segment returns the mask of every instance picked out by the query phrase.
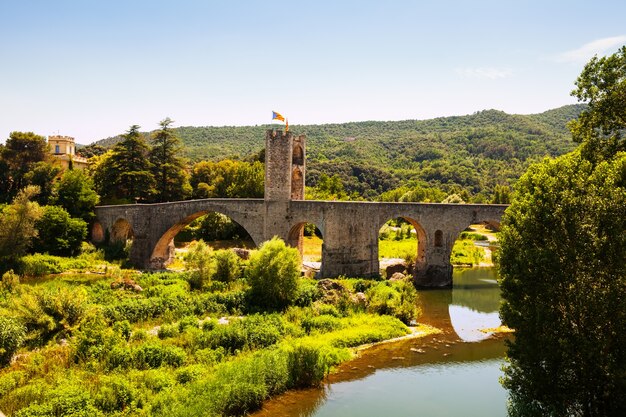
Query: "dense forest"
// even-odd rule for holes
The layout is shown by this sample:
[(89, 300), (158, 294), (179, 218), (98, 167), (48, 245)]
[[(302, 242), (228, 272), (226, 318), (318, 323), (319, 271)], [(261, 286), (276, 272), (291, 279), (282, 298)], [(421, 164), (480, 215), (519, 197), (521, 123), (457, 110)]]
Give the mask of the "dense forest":
[[(484, 202), (492, 201), (496, 186), (510, 186), (524, 171), (529, 163), (545, 156), (557, 156), (572, 150), (575, 146), (565, 124), (579, 115), (586, 105), (570, 105), (533, 115), (512, 115), (496, 110), (487, 110), (464, 116), (445, 117), (427, 120), (413, 120), (386, 122), (374, 121), (319, 125), (291, 125), (291, 131), (307, 134), (307, 186), (316, 186), (322, 173), (340, 178), (348, 198), (381, 199), (398, 199), (412, 191), (420, 200), (437, 201), (436, 195), (460, 194), (465, 201)], [(179, 127), (172, 130), (181, 138), (183, 155), (191, 161), (233, 159), (254, 159), (264, 147), (264, 131), (277, 125), (261, 125), (238, 127)], [(108, 148), (120, 140), (121, 136), (101, 140), (95, 143)]]

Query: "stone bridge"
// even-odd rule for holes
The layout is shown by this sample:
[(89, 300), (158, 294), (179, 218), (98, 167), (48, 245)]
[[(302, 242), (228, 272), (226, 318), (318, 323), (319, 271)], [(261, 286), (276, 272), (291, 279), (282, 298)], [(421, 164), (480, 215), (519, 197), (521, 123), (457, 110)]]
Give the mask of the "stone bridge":
[(265, 195), (263, 199), (204, 199), (152, 204), (136, 204), (96, 207), (97, 220), (92, 233), (94, 241), (133, 239), (130, 260), (136, 266), (142, 268), (162, 268), (170, 257), (174, 236), (194, 219), (211, 212), (222, 213), (241, 225), (249, 234), (256, 245), (275, 236), (282, 238), (292, 246), (301, 248), (304, 225), (308, 223), (316, 224), (323, 236), (321, 277), (351, 276), (371, 277), (379, 274), (378, 244), (379, 229), (390, 219), (402, 218), (413, 224), (418, 236), (418, 252), (416, 257), (415, 280), (417, 285), (428, 287), (450, 286), (452, 282), (452, 268), (450, 261), (452, 247), (459, 234), (471, 224), (488, 223), (497, 226), (507, 205), (414, 203), (395, 203), (304, 200), (305, 136), (295, 137), (288, 133), (268, 131), (266, 138), (266, 158)]

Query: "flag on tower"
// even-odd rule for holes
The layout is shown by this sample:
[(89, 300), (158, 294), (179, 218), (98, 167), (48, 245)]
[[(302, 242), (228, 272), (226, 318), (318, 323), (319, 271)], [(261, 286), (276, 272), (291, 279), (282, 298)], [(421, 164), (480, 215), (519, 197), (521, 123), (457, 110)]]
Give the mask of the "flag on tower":
[(272, 120), (279, 120), (284, 122), (285, 120), (285, 118), (280, 114), (274, 111), (272, 111)]

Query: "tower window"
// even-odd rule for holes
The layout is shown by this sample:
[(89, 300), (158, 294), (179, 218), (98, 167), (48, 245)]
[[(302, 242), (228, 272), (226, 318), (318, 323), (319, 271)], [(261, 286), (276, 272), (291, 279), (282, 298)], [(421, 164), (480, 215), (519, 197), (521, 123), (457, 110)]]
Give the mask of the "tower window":
[(55, 153), (58, 154), (60, 153), (60, 147), (57, 143), (57, 145), (55, 145)]

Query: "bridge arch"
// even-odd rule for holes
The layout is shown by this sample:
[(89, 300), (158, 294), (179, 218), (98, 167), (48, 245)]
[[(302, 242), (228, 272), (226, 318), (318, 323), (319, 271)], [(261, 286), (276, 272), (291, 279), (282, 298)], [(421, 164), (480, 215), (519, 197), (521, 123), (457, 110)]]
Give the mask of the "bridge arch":
[(153, 268), (163, 268), (173, 256), (174, 244), (173, 244), (175, 236), (184, 228), (195, 220), (210, 213), (216, 213), (224, 215), (243, 228), (252, 240), (255, 246), (261, 244), (252, 235), (245, 226), (240, 223), (235, 219), (224, 212), (219, 210), (202, 210), (193, 213), (179, 220), (162, 233), (156, 242), (152, 250), (150, 258), (150, 263)]
[(91, 238), (92, 242), (97, 243), (103, 243), (106, 239), (105, 231), (102, 225), (99, 221), (96, 220), (93, 224), (91, 230)]
[(427, 261), (426, 258), (426, 252), (428, 245), (428, 234), (422, 224), (412, 217), (407, 215), (393, 215), (384, 220), (378, 225), (377, 234), (389, 220), (397, 219), (401, 219), (409, 223), (416, 232), (417, 244), (417, 249), (415, 259), (415, 263), (412, 267), (412, 271), (406, 271), (413, 274), (425, 266)]
[(133, 239), (135, 234), (133, 228), (131, 224), (127, 219), (123, 218), (118, 218), (113, 224), (111, 228), (110, 237), (110, 242), (124, 242)]

